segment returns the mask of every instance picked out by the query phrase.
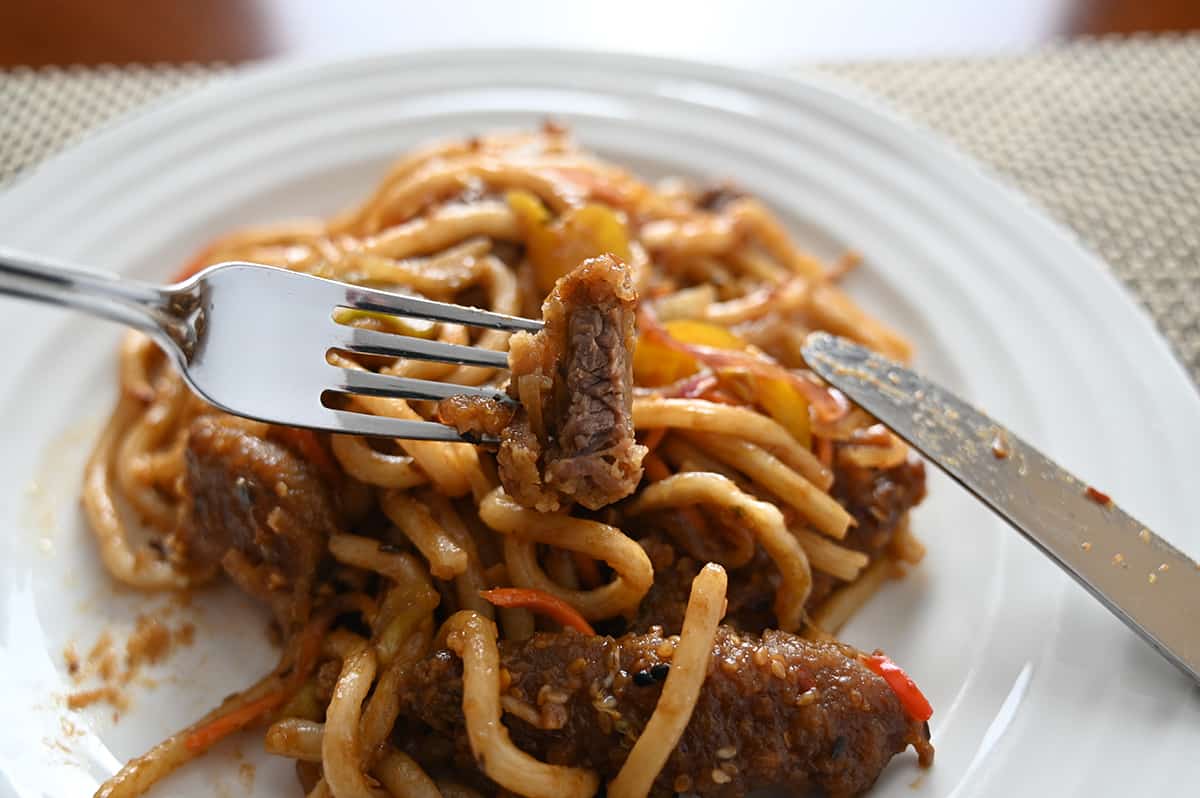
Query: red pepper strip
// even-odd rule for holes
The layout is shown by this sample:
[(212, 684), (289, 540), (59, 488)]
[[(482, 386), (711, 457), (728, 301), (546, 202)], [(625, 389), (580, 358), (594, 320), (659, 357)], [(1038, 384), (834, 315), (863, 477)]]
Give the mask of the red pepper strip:
[(593, 628), (574, 608), (564, 601), (544, 591), (531, 588), (495, 588), (479, 592), (480, 596), (497, 607), (511, 607), (528, 609), (551, 618), (565, 627), (571, 628), (585, 635), (592, 636), (596, 634)]
[(906, 713), (914, 720), (922, 722), (926, 721), (934, 714), (931, 705), (912, 679), (886, 655), (878, 653), (871, 655), (863, 655), (862, 662), (872, 671), (884, 679), (896, 695)]

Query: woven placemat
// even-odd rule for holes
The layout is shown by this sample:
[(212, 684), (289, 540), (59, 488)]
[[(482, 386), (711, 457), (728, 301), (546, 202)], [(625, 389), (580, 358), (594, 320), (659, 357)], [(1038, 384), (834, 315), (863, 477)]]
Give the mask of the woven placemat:
[[(1149, 311), (1195, 379), (1200, 383), (1200, 35), (1080, 41), (1017, 57), (840, 64), (816, 67), (880, 96), (900, 112), (949, 139), (1038, 202), (1103, 257)], [(163, 97), (227, 75), (228, 68), (188, 66), (0, 71), (0, 188), (22, 171), (116, 117)]]

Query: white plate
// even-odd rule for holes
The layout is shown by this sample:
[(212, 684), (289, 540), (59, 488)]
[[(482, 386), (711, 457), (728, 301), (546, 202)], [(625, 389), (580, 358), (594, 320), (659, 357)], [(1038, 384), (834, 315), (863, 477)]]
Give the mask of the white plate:
[[(916, 340), (919, 367), (975, 400), (1186, 549), (1200, 552), (1193, 493), (1200, 460), (1200, 401), (1162, 340), (1097, 261), (1021, 200), (921, 133), (835, 87), (695, 64), (599, 54), (476, 51), (387, 57), (257, 69), (107, 131), (44, 166), (0, 198), (0, 242), (161, 281), (208, 238), (235, 226), (292, 216), (327, 213), (366, 193), (391, 157), (428, 138), (537, 124), (547, 114), (570, 124), (586, 144), (643, 172), (732, 177), (764, 198), (814, 247), (831, 254), (849, 245), (864, 253), (866, 265), (849, 280), (852, 293)], [(1188, 792), (1200, 779), (1200, 693), (1030, 547), (945, 479), (935, 474), (915, 522), (931, 553), (911, 579), (892, 585), (849, 626), (851, 642), (886, 648), (915, 675), (935, 705), (936, 765), (923, 774), (903, 755), (884, 774), (874, 796), (1011, 796), (1028, 787), (1032, 794), (1097, 797)], [(184, 723), (271, 664), (263, 617), (227, 591), (201, 597), (197, 644), (174, 657), (114, 726), (110, 710), (65, 711), (63, 647), (73, 640), (85, 646), (105, 627), (126, 628), (139, 608), (166, 602), (114, 591), (103, 577), (77, 507), (81, 462), (114, 394), (114, 327), (5, 300), (0, 318), (0, 353), (8, 365), (0, 397), (4, 456), (0, 468), (0, 793), (23, 796), (88, 794), (123, 761)], [(289, 763), (269, 762), (249, 735), (190, 767), (159, 795), (298, 794)], [(238, 773), (237, 755), (258, 767)]]

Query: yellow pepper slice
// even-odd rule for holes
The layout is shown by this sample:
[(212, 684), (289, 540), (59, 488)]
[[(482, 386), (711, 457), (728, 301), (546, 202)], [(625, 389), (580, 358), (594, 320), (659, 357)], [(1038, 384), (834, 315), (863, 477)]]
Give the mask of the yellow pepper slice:
[(527, 230), (536, 225), (545, 225), (551, 221), (551, 215), (549, 210), (536, 195), (524, 190), (512, 190), (507, 193), (506, 201), (510, 208), (516, 215), (523, 229)]
[[(788, 430), (794, 438), (804, 446), (811, 446), (809, 402), (789, 379), (750, 375), (743, 372), (729, 373), (722, 371), (721, 376), (724, 385), (745, 401), (754, 403)], [(641, 386), (656, 387), (670, 384), (696, 373), (701, 366), (693, 356), (656, 341), (639, 338), (633, 360), (635, 382)], [(720, 349), (745, 350), (747, 346), (744, 341), (725, 327), (691, 319), (677, 319), (662, 324), (668, 334), (677, 341)]]
[(663, 323), (665, 328), (671, 337), (684, 343), (708, 346), (714, 348), (744, 350), (747, 345), (741, 338), (723, 326), (707, 322), (690, 319), (677, 319)]
[(608, 253), (627, 261), (631, 258), (627, 229), (620, 216), (608, 206), (592, 203), (569, 209), (554, 220), (539, 198), (526, 191), (515, 190), (508, 193), (507, 202), (517, 216), (524, 235), (527, 256), (533, 267), (537, 285), (542, 292), (549, 293), (557, 279), (573, 269), (586, 259)]
[(811, 438), (809, 404), (807, 400), (792, 383), (785, 379), (758, 377), (757, 382), (758, 403), (772, 418), (786, 428), (799, 443), (806, 447), (811, 447)]
[[(659, 342), (640, 337), (634, 352), (633, 365), (635, 381), (639, 386), (656, 387), (670, 384), (696, 373), (701, 365), (690, 355)], [(664, 327), (671, 337), (683, 343), (702, 345), (717, 348), (743, 350), (746, 345), (739, 337), (723, 327), (705, 322), (688, 319), (678, 319), (663, 323)]]

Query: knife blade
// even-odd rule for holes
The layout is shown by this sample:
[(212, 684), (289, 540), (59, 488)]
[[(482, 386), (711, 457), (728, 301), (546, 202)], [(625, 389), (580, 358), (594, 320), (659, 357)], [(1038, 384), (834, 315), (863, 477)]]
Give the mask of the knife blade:
[(843, 338), (820, 332), (808, 335), (802, 352), (810, 368), (897, 434), (994, 511), (1067, 572), (1172, 663), (1200, 683), (1200, 565), (1118, 507), (1110, 498), (1060, 467), (1027, 442), (957, 396), (903, 366)]

